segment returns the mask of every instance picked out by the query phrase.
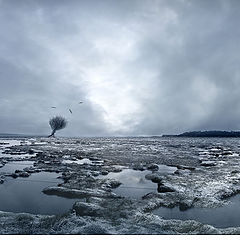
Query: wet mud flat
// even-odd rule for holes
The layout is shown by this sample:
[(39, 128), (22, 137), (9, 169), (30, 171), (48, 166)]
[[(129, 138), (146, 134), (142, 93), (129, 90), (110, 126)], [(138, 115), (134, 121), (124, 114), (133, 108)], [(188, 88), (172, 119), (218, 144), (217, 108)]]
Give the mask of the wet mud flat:
[[(6, 197), (0, 204), (1, 234), (27, 233), (32, 234), (52, 233), (73, 234), (217, 234), (238, 234), (240, 230), (234, 209), (239, 209), (238, 196), (240, 189), (239, 146), (237, 140), (208, 139), (210, 140), (142, 138), (92, 138), (72, 139), (62, 138), (56, 139), (34, 138), (32, 139), (9, 139), (0, 139), (0, 192)], [(230, 208), (233, 215), (229, 221), (218, 221)], [(22, 199), (18, 196), (23, 196), (22, 203), (27, 199), (25, 206), (15, 199)], [(32, 223), (24, 227), (26, 222)]]

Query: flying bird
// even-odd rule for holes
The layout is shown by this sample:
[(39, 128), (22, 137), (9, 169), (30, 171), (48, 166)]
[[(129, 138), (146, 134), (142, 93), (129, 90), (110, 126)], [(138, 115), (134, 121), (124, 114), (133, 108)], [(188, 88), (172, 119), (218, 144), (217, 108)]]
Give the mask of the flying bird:
[(82, 104), (84, 102), (80, 101), (79, 104)]
[(53, 106), (52, 106), (51, 108), (57, 108)]
[(72, 110), (70, 109), (69, 110), (69, 111), (72, 115)]

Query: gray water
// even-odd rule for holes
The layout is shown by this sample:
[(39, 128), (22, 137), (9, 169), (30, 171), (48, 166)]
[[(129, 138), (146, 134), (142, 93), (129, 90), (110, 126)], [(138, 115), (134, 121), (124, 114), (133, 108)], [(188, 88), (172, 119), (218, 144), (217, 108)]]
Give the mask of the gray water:
[[(103, 176), (100, 178), (108, 178), (117, 180), (122, 183), (118, 188), (114, 189), (113, 188), (113, 192), (120, 196), (132, 198), (139, 199), (143, 196), (151, 192), (157, 192), (157, 184), (152, 182), (151, 180), (146, 180), (145, 176), (152, 173), (152, 171), (147, 170), (143, 171), (139, 171), (131, 169), (123, 169), (122, 171), (117, 173), (113, 172), (109, 173), (107, 176)], [(158, 171), (156, 171), (162, 175), (172, 174), (173, 172), (177, 170), (177, 168), (175, 167), (171, 167), (164, 165), (158, 165), (159, 167)]]
[(1, 169), (0, 167), (0, 172), (10, 173), (14, 173), (17, 170), (23, 170), (24, 168), (33, 166), (34, 161), (9, 161), (9, 162), (5, 164)]
[(120, 172), (116, 173), (110, 173), (106, 176), (102, 177), (104, 178), (108, 178), (117, 180), (121, 182), (122, 183), (118, 188), (114, 189), (113, 190), (114, 193), (121, 196), (139, 199), (140, 198), (144, 195), (150, 192), (156, 192), (157, 190), (157, 184), (155, 184), (151, 181), (145, 179), (145, 175), (149, 173), (151, 173), (151, 171), (138, 171), (130, 169), (125, 169)]
[(234, 227), (239, 227), (240, 225), (240, 195), (238, 195), (231, 198), (231, 203), (227, 205), (222, 207), (212, 208), (192, 208), (185, 211), (180, 211), (178, 207), (171, 208), (167, 208), (163, 207), (153, 211), (153, 213), (162, 217), (165, 219), (191, 220), (195, 220), (202, 223), (209, 224), (213, 226), (221, 228)]
[(46, 187), (51, 186), (55, 186), (62, 181), (57, 178), (58, 174), (54, 173), (42, 172), (40, 173), (36, 173), (27, 178), (20, 178), (14, 179), (10, 178), (6, 178), (6, 181), (0, 185), (0, 191), (1, 195), (0, 200), (0, 211), (20, 213), (44, 214), (49, 215), (62, 214), (70, 210), (76, 199), (67, 199), (62, 197), (45, 195), (41, 191)]

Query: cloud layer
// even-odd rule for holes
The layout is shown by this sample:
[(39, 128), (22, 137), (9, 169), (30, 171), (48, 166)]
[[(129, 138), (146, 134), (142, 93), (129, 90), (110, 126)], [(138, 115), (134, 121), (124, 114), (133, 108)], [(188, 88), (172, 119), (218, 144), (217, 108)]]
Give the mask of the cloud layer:
[[(50, 130), (48, 124), (49, 118), (54, 115), (63, 115), (68, 119), (69, 125), (61, 134), (68, 136), (97, 135), (156, 135), (166, 133), (178, 133), (189, 130), (213, 129), (236, 130), (240, 128), (240, 73), (239, 68), (240, 56), (238, 52), (240, 32), (238, 25), (240, 18), (240, 1), (211, 0), (178, 0), (172, 1), (162, 0), (102, 0), (81, 1), (69, 0), (49, 1), (45, 0), (33, 1), (1, 0), (0, 5), (0, 84), (0, 132), (39, 134), (48, 134)], [(69, 113), (69, 108), (73, 110), (73, 115)], [(79, 101), (85, 102), (80, 106)], [(56, 110), (50, 107), (57, 106)]]

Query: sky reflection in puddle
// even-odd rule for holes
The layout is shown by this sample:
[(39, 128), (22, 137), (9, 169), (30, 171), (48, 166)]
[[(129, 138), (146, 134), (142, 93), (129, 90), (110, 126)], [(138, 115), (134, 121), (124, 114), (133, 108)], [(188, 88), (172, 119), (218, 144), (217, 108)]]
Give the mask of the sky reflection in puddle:
[(18, 213), (23, 212), (35, 214), (45, 214), (49, 215), (62, 214), (68, 211), (76, 201), (76, 199), (69, 199), (61, 197), (45, 195), (42, 191), (45, 187), (51, 186), (55, 186), (62, 181), (56, 177), (60, 174), (45, 172), (36, 173), (27, 178), (16, 178), (18, 179), (6, 178), (4, 183), (0, 185), (0, 196), (1, 194), (0, 203), (0, 210), (2, 211), (13, 212)]
[(153, 213), (165, 219), (191, 220), (195, 220), (205, 224), (209, 224), (215, 227), (223, 228), (230, 227), (239, 227), (240, 225), (240, 220), (239, 222), (240, 216), (240, 195), (237, 195), (229, 199), (231, 202), (227, 205), (222, 207), (214, 208), (192, 208), (185, 211), (181, 211), (180, 212), (179, 207), (169, 208), (162, 207), (153, 211)]

